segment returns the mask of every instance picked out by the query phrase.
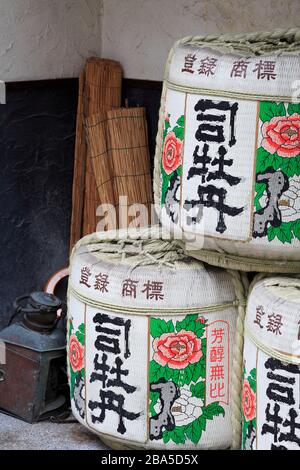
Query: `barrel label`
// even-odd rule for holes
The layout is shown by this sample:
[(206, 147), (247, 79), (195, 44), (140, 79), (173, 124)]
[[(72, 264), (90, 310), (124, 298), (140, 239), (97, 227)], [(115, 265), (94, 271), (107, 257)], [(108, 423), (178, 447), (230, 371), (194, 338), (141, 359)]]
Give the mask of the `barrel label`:
[(297, 243), (300, 239), (300, 205), (299, 201), (300, 191), (300, 104), (277, 102), (260, 102), (259, 113), (259, 124), (258, 147), (256, 159), (256, 178), (254, 204), (255, 210), (253, 218), (253, 238), (262, 238), (269, 243), (287, 244)]
[(227, 239), (246, 241), (252, 237), (251, 229), (253, 214), (253, 182), (255, 170), (257, 119), (257, 102), (201, 95), (168, 90), (166, 98), (166, 109), (163, 138), (163, 148), (161, 164), (162, 186), (161, 197), (162, 209), (162, 219), (165, 225), (172, 223), (181, 227), (184, 231)]
[(252, 215), (252, 202), (253, 180), (256, 144), (257, 103), (243, 100), (237, 100), (218, 97), (200, 96), (196, 94), (187, 94), (186, 100), (185, 123), (185, 138), (183, 156), (182, 185), (182, 228), (186, 231), (195, 231), (220, 238), (242, 240), (249, 240)]
[(95, 308), (87, 307), (86, 319), (86, 403), (87, 423), (92, 429), (102, 433), (142, 443), (147, 440), (147, 421), (146, 417), (147, 409), (147, 369), (146, 365), (148, 360), (148, 319), (145, 317), (117, 314), (101, 311)]
[[(161, 441), (169, 447), (187, 443), (196, 445), (200, 443), (209, 442), (217, 426), (231, 427), (227, 421), (230, 415), (229, 411), (230, 339), (230, 315), (225, 319), (220, 320), (217, 314), (211, 314), (207, 317), (194, 314), (189, 314), (184, 317), (176, 317), (169, 320), (165, 318), (152, 317), (150, 323), (150, 416), (149, 435), (150, 441)], [(231, 435), (229, 431), (229, 435), (224, 432), (222, 438), (230, 444)]]
[(300, 399), (299, 395), (300, 385), (300, 369), (298, 365), (288, 363), (267, 355), (259, 349), (246, 337), (244, 351), (245, 365), (242, 400), (243, 404), (243, 432), (242, 443), (243, 449), (274, 450), (300, 450)]

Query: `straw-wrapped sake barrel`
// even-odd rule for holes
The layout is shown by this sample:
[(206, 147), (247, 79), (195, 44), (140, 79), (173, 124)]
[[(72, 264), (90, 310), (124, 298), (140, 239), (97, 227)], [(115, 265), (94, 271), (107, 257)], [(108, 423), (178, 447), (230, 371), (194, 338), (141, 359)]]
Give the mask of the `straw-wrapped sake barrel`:
[(71, 261), (68, 300), (68, 355), (72, 410), (78, 420), (114, 448), (135, 447), (165, 449), (225, 448), (240, 446), (240, 414), (241, 358), (235, 357), (235, 349), (240, 350), (241, 336), (236, 333), (236, 326), (243, 316), (243, 289), (237, 274), (233, 277), (224, 270), (208, 268), (198, 261), (187, 257), (174, 241), (159, 240), (157, 231), (151, 232), (155, 239), (151, 239), (149, 229), (140, 232), (132, 231), (124, 239), (124, 234), (98, 233), (84, 238), (76, 245)]
[(300, 30), (258, 34), (190, 37), (177, 42), (171, 51), (166, 68), (157, 141), (154, 184), (155, 200), (164, 226), (186, 236), (196, 235), (197, 242), (190, 254), (211, 264), (245, 270), (280, 272), (299, 272), (300, 261), (300, 115), (299, 92), (300, 62)]
[(300, 315), (300, 280), (286, 277), (269, 277), (256, 283), (250, 295), (247, 308), (245, 327), (244, 362), (244, 375), (242, 399), (243, 407), (242, 440), (242, 448), (248, 450), (252, 449), (265, 450), (281, 449), (300, 450)]

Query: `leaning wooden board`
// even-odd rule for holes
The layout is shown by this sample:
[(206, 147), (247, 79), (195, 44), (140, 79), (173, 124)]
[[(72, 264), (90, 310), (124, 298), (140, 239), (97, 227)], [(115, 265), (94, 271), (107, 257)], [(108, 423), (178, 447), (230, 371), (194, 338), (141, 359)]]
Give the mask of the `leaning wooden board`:
[(79, 86), (79, 97), (77, 119), (75, 157), (73, 188), (71, 231), (70, 248), (72, 248), (76, 242), (82, 235), (93, 232), (96, 228), (96, 208), (101, 202), (97, 191), (97, 187), (91, 163), (87, 157), (86, 137), (83, 125), (83, 116), (88, 117), (102, 110), (107, 110), (121, 106), (121, 92), (122, 70), (121, 66), (118, 62), (111, 60), (92, 57), (88, 59), (85, 67), (85, 71), (81, 74)]

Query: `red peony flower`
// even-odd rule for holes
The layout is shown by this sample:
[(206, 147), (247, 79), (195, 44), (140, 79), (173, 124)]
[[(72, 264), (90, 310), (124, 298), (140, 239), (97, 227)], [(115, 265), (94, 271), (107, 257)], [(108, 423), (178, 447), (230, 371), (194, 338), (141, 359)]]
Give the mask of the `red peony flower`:
[(276, 151), (279, 156), (289, 158), (294, 157), (300, 154), (300, 114), (295, 113), (290, 116), (279, 116), (273, 117), (270, 121), (263, 123), (262, 130), (263, 139), (261, 144), (263, 148), (273, 155)]
[(72, 368), (74, 372), (81, 370), (84, 366), (84, 348), (76, 336), (77, 335), (71, 335), (69, 342), (69, 353), (70, 361)]
[(169, 132), (166, 137), (164, 142), (163, 157), (162, 164), (163, 162), (163, 167), (165, 171), (168, 175), (175, 171), (181, 163), (181, 158), (182, 142), (175, 136), (174, 132)]
[(153, 344), (153, 348), (155, 352), (153, 358), (156, 362), (162, 366), (168, 366), (173, 369), (183, 369), (191, 363), (195, 363), (199, 361), (203, 354), (201, 350), (201, 340), (191, 331), (182, 330), (178, 333), (164, 333), (158, 338), (154, 339)]
[(244, 380), (242, 396), (242, 403), (244, 415), (247, 422), (253, 420), (256, 414), (256, 398), (255, 394), (252, 390), (248, 381), (249, 380)]

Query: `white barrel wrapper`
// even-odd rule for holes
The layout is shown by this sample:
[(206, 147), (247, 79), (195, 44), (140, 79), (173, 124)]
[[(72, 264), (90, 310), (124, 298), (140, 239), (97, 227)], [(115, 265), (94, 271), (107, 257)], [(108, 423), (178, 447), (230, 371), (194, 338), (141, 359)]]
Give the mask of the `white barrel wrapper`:
[(254, 287), (250, 295), (248, 303), (245, 326), (244, 365), (244, 377), (242, 398), (243, 410), (242, 441), (242, 448), (246, 450), (268, 450), (279, 449), (300, 450), (300, 301), (300, 280), (281, 277), (271, 277), (258, 282)]
[[(231, 394), (230, 385), (237, 316), (236, 297), (231, 277), (226, 271), (206, 268), (199, 262), (173, 251), (171, 262), (164, 261), (160, 251), (168, 249), (168, 242), (156, 241), (158, 249), (156, 254), (152, 252), (152, 261), (144, 254), (139, 254), (139, 248), (130, 243), (121, 246), (132, 254), (122, 259), (119, 243), (107, 243), (103, 253), (97, 249), (101, 244), (85, 244), (77, 248), (73, 255), (70, 270), (68, 308), (68, 351), (72, 409), (75, 417), (92, 431), (112, 442), (147, 448), (167, 449), (226, 448), (231, 446), (233, 437), (231, 422)], [(144, 251), (154, 242), (143, 242)], [(147, 265), (138, 265), (148, 260)]]
[(163, 113), (160, 124), (164, 130), (157, 142), (155, 194), (163, 226), (187, 237), (196, 235), (199, 249), (195, 243), (189, 246), (191, 256), (201, 249), (249, 258), (290, 261), (300, 260), (300, 114), (299, 94), (300, 60), (299, 54), (284, 52), (280, 54), (258, 55), (244, 53), (224, 52), (214, 49), (213, 45), (186, 41), (176, 45), (166, 71), (165, 92), (162, 97)]

